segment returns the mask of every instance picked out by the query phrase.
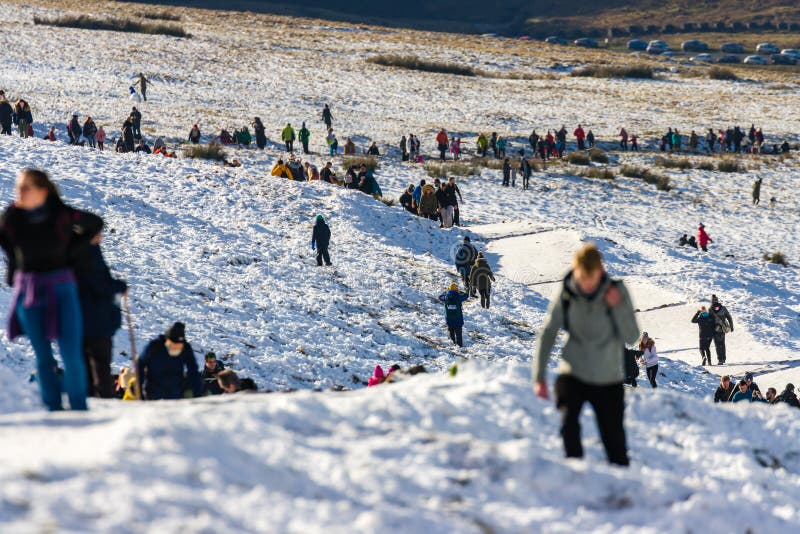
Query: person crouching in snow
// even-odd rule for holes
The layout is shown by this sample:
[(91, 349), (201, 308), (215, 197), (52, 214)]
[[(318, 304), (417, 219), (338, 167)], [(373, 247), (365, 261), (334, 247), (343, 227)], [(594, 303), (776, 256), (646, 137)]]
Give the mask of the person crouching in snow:
[(254, 381), (249, 378), (240, 378), (233, 370), (228, 369), (218, 372), (217, 379), (218, 385), (224, 392), (229, 394), (241, 392), (257, 392), (257, 387)]
[(441, 294), (438, 298), (445, 306), (445, 314), (449, 335), (452, 341), (460, 347), (463, 347), (463, 334), (462, 334), (464, 322), (462, 308), (462, 303), (470, 298), (468, 293), (462, 293), (458, 291), (457, 284), (453, 283), (445, 293)]
[(190, 387), (195, 397), (200, 397), (204, 391), (193, 349), (185, 337), (185, 325), (180, 322), (175, 322), (166, 333), (151, 341), (137, 362), (137, 379), (141, 382), (143, 398), (147, 400), (180, 399), (184, 397), (184, 388), (185, 382)]
[(326, 266), (331, 266), (332, 264), (330, 260), (328, 249), (330, 240), (331, 232), (322, 215), (316, 215), (315, 224), (312, 233), (312, 240), (311, 245), (312, 249), (317, 251), (316, 257), (317, 265), (322, 267), (324, 261)]
[(643, 332), (641, 339), (639, 342), (639, 350), (641, 353), (640, 360), (645, 367), (647, 376), (652, 388), (657, 388), (656, 380), (658, 369), (658, 357), (656, 348), (653, 339), (649, 337), (648, 332)]

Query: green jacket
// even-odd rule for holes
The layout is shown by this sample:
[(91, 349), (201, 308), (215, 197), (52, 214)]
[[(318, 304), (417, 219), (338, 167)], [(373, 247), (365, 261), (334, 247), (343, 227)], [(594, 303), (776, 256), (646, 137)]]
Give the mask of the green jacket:
[[(570, 375), (584, 382), (595, 385), (609, 385), (621, 383), (625, 380), (624, 363), (624, 345), (636, 342), (639, 330), (629, 293), (622, 282), (614, 283), (620, 294), (621, 303), (610, 309), (603, 298), (613, 283), (608, 277), (604, 278), (598, 290), (591, 299), (579, 293), (570, 272), (559, 287), (551, 302), (547, 317), (537, 340), (533, 362), (534, 381), (543, 380), (552, 349), (559, 331), (563, 328), (569, 331), (562, 352), (558, 374)], [(567, 311), (566, 322), (564, 311), (566, 305)]]
[(305, 142), (309, 140), (310, 136), (310, 131), (306, 128), (301, 128), (298, 135), (299, 135), (299, 139), (301, 142)]

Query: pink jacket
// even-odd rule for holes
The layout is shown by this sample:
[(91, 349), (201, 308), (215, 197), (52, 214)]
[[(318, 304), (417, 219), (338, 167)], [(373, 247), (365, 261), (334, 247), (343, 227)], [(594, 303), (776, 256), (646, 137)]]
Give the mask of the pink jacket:
[(373, 376), (368, 380), (368, 387), (376, 386), (384, 382), (388, 376), (393, 371), (389, 371), (389, 373), (384, 374), (383, 368), (379, 365), (376, 365)]
[(698, 237), (698, 243), (701, 247), (705, 247), (709, 243), (714, 241), (710, 237), (706, 232), (703, 226), (700, 226), (698, 229), (697, 239)]
[(106, 138), (106, 135), (103, 129), (98, 129), (95, 135), (95, 141), (100, 142), (104, 142)]

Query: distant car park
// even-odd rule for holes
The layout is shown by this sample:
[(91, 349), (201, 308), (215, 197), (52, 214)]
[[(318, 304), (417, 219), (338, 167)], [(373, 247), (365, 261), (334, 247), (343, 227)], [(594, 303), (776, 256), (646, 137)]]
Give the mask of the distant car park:
[(566, 45), (568, 44), (567, 40), (561, 37), (555, 36), (550, 36), (545, 39), (546, 44), (547, 43), (561, 45)]
[(644, 51), (647, 49), (648, 43), (645, 41), (638, 39), (631, 39), (626, 43), (627, 49), (637, 51)]
[(756, 48), (756, 54), (763, 54), (767, 55), (776, 54), (780, 53), (780, 48), (774, 44), (770, 43), (759, 43)]
[(779, 65), (796, 65), (798, 62), (797, 57), (789, 54), (774, 54), (770, 56), (772, 64)]
[(669, 50), (669, 45), (665, 41), (659, 40), (653, 40), (648, 43), (646, 50), (649, 54), (661, 54)]
[(727, 54), (744, 54), (744, 47), (738, 43), (728, 42), (724, 42), (720, 47), (720, 52)]
[(712, 55), (707, 53), (702, 53), (697, 55), (690, 58), (691, 61), (696, 62), (700, 62), (713, 63), (714, 59)]
[(743, 62), (744, 64), (755, 65), (768, 65), (768, 60), (761, 56), (756, 55), (752, 55), (746, 57)]
[(707, 52), (709, 48), (706, 42), (692, 39), (694, 40), (688, 40), (683, 42), (681, 46), (682, 50), (686, 52)]
[(594, 39), (588, 38), (579, 38), (574, 41), (574, 45), (577, 46), (589, 48), (598, 48), (598, 43)]
[(739, 56), (731, 55), (724, 55), (717, 58), (716, 61), (717, 63), (730, 64), (737, 64), (741, 63), (741, 59)]

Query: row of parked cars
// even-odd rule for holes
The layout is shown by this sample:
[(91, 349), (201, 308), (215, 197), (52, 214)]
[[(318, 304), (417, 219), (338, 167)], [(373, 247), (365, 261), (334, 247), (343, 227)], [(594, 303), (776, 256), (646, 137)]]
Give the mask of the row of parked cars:
[[(716, 58), (708, 53), (709, 48), (706, 43), (698, 40), (687, 40), (682, 43), (681, 48), (684, 52), (701, 52), (690, 59), (694, 62), (740, 63), (762, 65), (773, 64), (796, 65), (800, 59), (800, 52), (796, 49), (782, 49), (771, 43), (761, 43), (757, 45), (756, 50), (757, 55), (750, 55), (742, 59), (735, 54), (745, 54), (745, 49), (741, 44), (731, 42), (723, 43), (719, 50), (724, 54)], [(673, 55), (668, 43), (661, 40), (654, 40), (647, 42), (637, 39), (633, 39), (627, 42), (628, 49), (638, 51), (644, 51), (650, 54)]]

